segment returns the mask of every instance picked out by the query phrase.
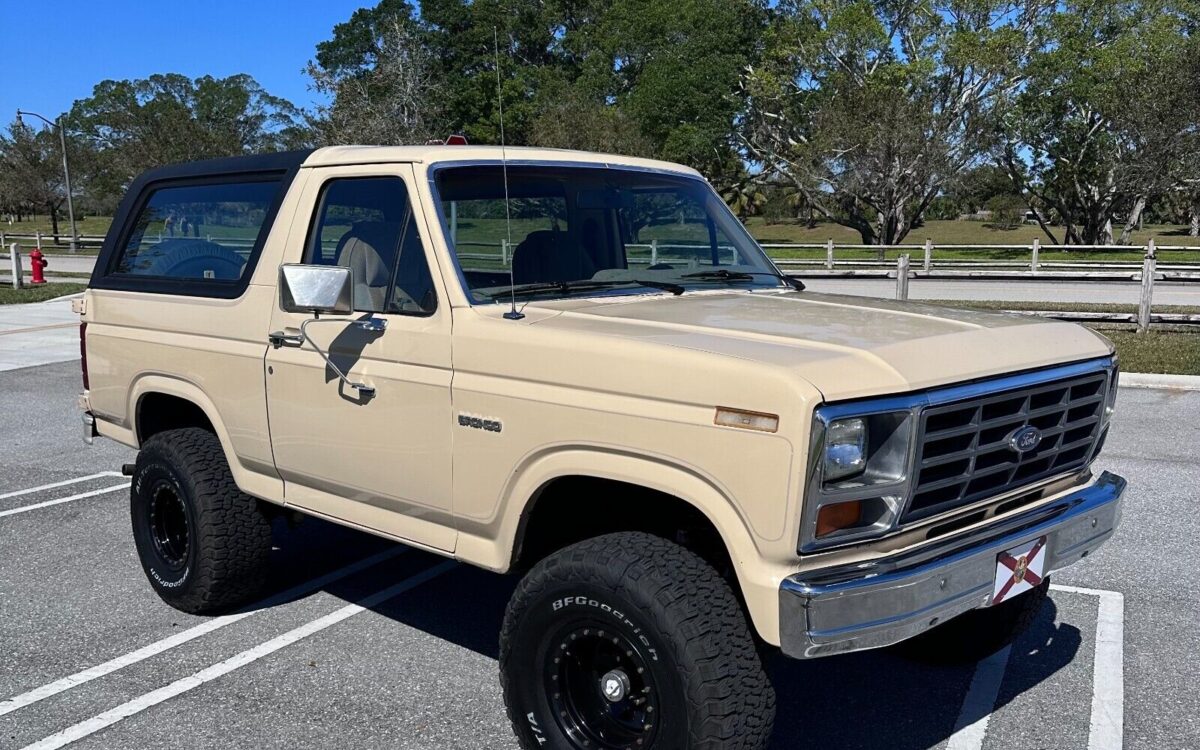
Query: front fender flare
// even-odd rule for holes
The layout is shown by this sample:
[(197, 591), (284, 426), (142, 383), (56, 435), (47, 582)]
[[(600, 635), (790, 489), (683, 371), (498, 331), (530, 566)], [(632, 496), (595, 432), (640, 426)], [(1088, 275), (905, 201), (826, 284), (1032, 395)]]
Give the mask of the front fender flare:
[(517, 468), (505, 489), (504, 504), (506, 511), (500, 527), (495, 550), (508, 556), (493, 567), (504, 570), (511, 566), (527, 521), (537, 502), (540, 490), (553, 480), (573, 476), (584, 476), (617, 481), (640, 486), (674, 496), (694, 507), (714, 526), (726, 547), (752, 620), (761, 637), (772, 643), (778, 643), (778, 583), (788, 572), (785, 567), (768, 564), (736, 505), (718, 482), (699, 471), (662, 458), (630, 453), (608, 447), (568, 446), (542, 452), (527, 459)]

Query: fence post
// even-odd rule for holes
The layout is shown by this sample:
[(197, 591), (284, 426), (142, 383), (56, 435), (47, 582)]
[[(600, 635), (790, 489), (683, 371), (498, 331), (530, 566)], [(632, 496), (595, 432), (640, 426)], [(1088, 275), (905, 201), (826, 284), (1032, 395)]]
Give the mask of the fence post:
[(23, 271), (20, 254), (20, 247), (18, 243), (13, 242), (10, 247), (10, 258), (12, 278), (12, 289), (20, 289), (23, 285)]
[(902, 254), (897, 261), (897, 273), (896, 298), (899, 300), (908, 300), (909, 276), (909, 271), (910, 259), (908, 254)]
[(1144, 262), (1142, 272), (1142, 284), (1138, 310), (1137, 331), (1141, 333), (1148, 331), (1150, 323), (1153, 291), (1156, 263), (1156, 258), (1153, 254), (1153, 241), (1151, 241)]
[(658, 243), (657, 239), (652, 239), (650, 245), (650, 250), (651, 254), (650, 259), (650, 265), (654, 266), (658, 264), (657, 255), (658, 257)]
[(508, 265), (509, 261), (508, 244), (508, 240), (502, 238), (500, 242), (501, 246), (501, 260), (502, 266)]
[(924, 246), (924, 254), (923, 269), (927, 272), (931, 270), (933, 244), (931, 238), (926, 238)]
[(825, 265), (828, 270), (832, 270), (834, 266), (834, 242), (832, 238), (829, 238), (826, 243), (826, 258)]
[(1039, 272), (1040, 239), (1040, 238), (1035, 237), (1032, 244), (1031, 261), (1031, 273), (1036, 274)]
[(41, 251), (42, 247), (42, 233), (39, 231), (35, 231), (35, 248)]
[(1147, 255), (1151, 257), (1156, 258), (1156, 244), (1154, 239), (1150, 238), (1147, 242)]

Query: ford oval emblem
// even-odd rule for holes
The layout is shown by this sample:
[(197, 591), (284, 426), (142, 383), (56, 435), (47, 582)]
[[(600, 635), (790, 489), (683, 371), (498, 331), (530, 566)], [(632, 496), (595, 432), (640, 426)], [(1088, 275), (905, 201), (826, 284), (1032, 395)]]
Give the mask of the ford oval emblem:
[(1041, 431), (1030, 425), (1026, 425), (1015, 430), (1010, 434), (1007, 441), (1010, 448), (1017, 453), (1025, 453), (1033, 450), (1040, 444), (1042, 437)]

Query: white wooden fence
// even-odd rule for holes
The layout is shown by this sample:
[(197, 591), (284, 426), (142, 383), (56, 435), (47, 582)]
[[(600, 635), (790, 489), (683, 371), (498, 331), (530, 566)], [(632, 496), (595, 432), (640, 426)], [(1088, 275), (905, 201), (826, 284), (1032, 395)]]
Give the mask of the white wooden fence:
[[(1200, 324), (1200, 315), (1152, 314), (1154, 286), (1159, 281), (1200, 283), (1200, 246), (1159, 245), (1152, 239), (1144, 245), (1043, 245), (1038, 238), (1027, 244), (936, 244), (929, 239), (921, 244), (878, 245), (838, 244), (831, 239), (824, 243), (762, 243), (762, 247), (785, 273), (804, 276), (879, 277), (896, 279), (896, 298), (907, 299), (910, 278), (952, 278), (984, 281), (1009, 278), (1096, 281), (1121, 281), (1141, 284), (1141, 295), (1136, 315), (1082, 312), (1061, 314), (1075, 319), (1134, 322), (1145, 331), (1151, 322)], [(626, 245), (630, 264), (648, 266), (695, 257), (698, 250), (707, 250), (709, 246), (652, 242)], [(512, 248), (507, 241), (483, 242), (462, 240), (457, 243), (459, 258), (507, 268), (512, 261)], [(67, 235), (60, 235), (61, 245), (54, 245), (47, 233), (17, 234), (0, 231), (0, 249), (15, 241), (42, 249), (66, 248)], [(98, 247), (105, 238), (98, 236), (79, 236), (79, 247)], [(724, 244), (718, 248), (724, 260), (736, 261), (735, 249)], [(1044, 260), (1043, 253), (1068, 252), (1076, 258)], [(1128, 259), (1088, 259), (1096, 254), (1125, 255)], [(220, 238), (222, 244), (249, 244), (253, 242)], [(995, 258), (998, 253), (1028, 257)]]

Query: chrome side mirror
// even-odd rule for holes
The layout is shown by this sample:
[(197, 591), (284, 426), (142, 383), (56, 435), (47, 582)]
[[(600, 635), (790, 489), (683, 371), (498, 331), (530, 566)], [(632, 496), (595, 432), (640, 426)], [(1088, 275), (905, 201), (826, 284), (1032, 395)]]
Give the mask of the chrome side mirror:
[(353, 283), (351, 269), (347, 267), (304, 264), (282, 264), (280, 268), (279, 286), (281, 307), (285, 312), (319, 314), (349, 314), (353, 312)]
[[(345, 315), (353, 313), (353, 276), (349, 267), (306, 264), (284, 264), (280, 266), (279, 289), (281, 309), (291, 313), (310, 313), (313, 317), (301, 323), (299, 336), (279, 331), (269, 334), (268, 339), (275, 346), (302, 346), (304, 342), (309, 343), (326, 364), (344, 384), (368, 398), (374, 396), (375, 388), (365, 383), (352, 381), (317, 344), (308, 334), (307, 328), (310, 324), (331, 321), (319, 319), (321, 314)], [(380, 333), (386, 329), (386, 320), (371, 317), (355, 323), (358, 327), (370, 333)]]

